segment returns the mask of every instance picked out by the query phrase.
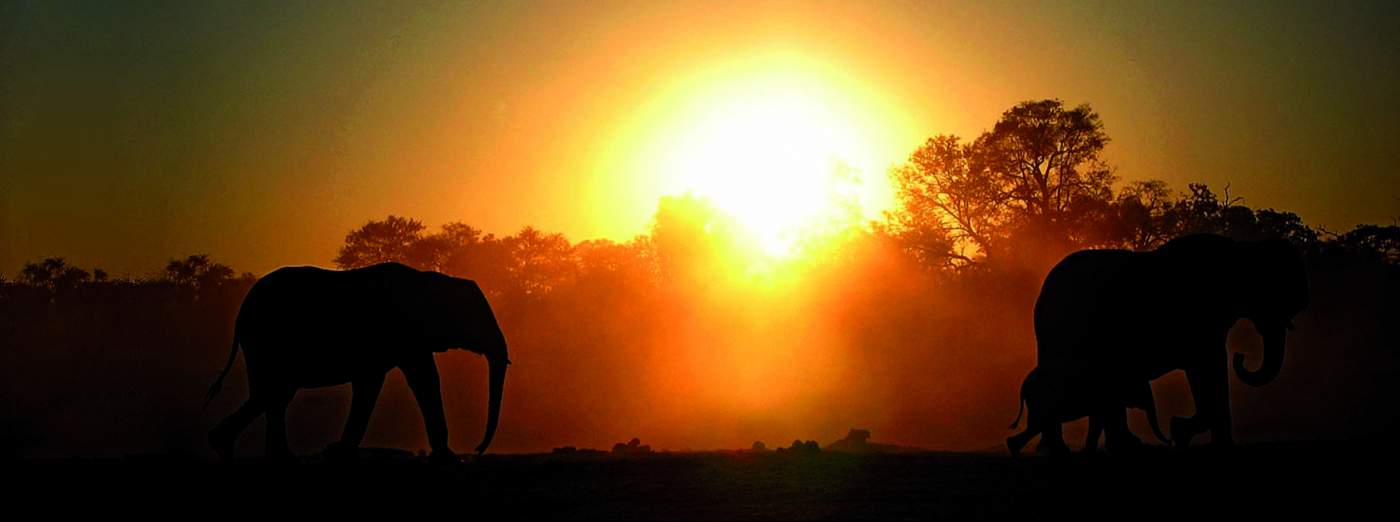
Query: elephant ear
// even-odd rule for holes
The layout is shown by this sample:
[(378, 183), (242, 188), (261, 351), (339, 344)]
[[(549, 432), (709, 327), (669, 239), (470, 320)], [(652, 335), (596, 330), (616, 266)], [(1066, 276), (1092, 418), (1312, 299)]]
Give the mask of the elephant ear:
[(1282, 239), (1268, 239), (1261, 241), (1241, 242), (1237, 244), (1237, 267), (1235, 272), (1238, 276), (1243, 310), (1242, 315), (1250, 316), (1269, 315), (1294, 315), (1307, 305), (1308, 298), (1307, 277), (1302, 256), (1292, 244)]
[(1243, 276), (1247, 270), (1243, 250), (1238, 242), (1223, 236), (1212, 234), (1194, 234), (1174, 239), (1159, 249), (1163, 255), (1161, 271), (1169, 275), (1165, 278), (1171, 292), (1185, 292), (1199, 305), (1198, 311), (1214, 317), (1231, 316), (1235, 318), (1242, 307), (1238, 299), (1248, 292), (1243, 287), (1246, 283)]
[(1281, 238), (1275, 238), (1259, 242), (1258, 249), (1260, 273), (1265, 280), (1261, 282), (1261, 296), (1268, 300), (1270, 307), (1290, 318), (1303, 310), (1309, 303), (1309, 285), (1306, 264), (1301, 252), (1291, 243)]

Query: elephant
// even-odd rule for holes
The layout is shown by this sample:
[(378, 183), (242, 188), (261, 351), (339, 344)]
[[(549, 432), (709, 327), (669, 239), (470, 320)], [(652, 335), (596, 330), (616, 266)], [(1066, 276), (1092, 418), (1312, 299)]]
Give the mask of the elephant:
[(231, 458), (239, 434), (259, 415), (266, 415), (267, 454), (274, 457), (290, 457), (285, 428), (286, 407), (299, 389), (352, 384), (351, 408), (341, 438), (327, 449), (351, 453), (361, 442), (388, 371), (400, 368), (419, 405), (434, 458), (456, 459), (449, 445), (435, 354), (457, 347), (483, 355), (488, 363), (489, 399), (485, 436), (475, 451), (482, 454), (492, 442), (499, 420), (506, 369), (510, 363), (505, 337), (481, 288), (474, 281), (416, 269), (397, 263), (385, 263), (348, 270), (330, 270), (314, 267), (283, 267), (264, 276), (251, 287), (238, 310), (229, 360), (207, 395), (205, 407), (218, 393), (240, 350), (244, 352), (250, 397), (237, 410), (217, 424), (208, 434), (209, 444), (222, 459)]
[[(1105, 395), (1102, 383), (1084, 376), (1051, 375), (1037, 367), (1031, 370), (1023, 381), (1020, 394), (1021, 409), (1009, 429), (1016, 429), (1023, 415), (1028, 411), (1026, 430), (1007, 438), (1007, 445), (1013, 457), (1019, 456), (1021, 449), (1033, 438), (1044, 431), (1051, 422), (1054, 426), (1088, 416), (1090, 420), (1084, 451), (1089, 454), (1097, 449), (1099, 439), (1103, 431), (1101, 412), (1106, 408), (1136, 408), (1144, 411), (1154, 434), (1163, 444), (1171, 444), (1160, 429), (1153, 393), (1150, 382), (1144, 381), (1126, 390), (1126, 394), (1119, 396)], [(1045, 417), (1045, 401), (1053, 397), (1058, 397), (1058, 418)]]
[[(1105, 376), (1106, 386), (1120, 390), (1176, 370), (1184, 370), (1197, 412), (1192, 418), (1172, 418), (1169, 435), (1175, 445), (1186, 447), (1195, 436), (1209, 430), (1213, 446), (1232, 446), (1226, 340), (1229, 330), (1241, 319), (1249, 319), (1263, 338), (1265, 349), (1259, 369), (1249, 370), (1243, 353), (1233, 354), (1234, 373), (1248, 386), (1264, 386), (1275, 379), (1283, 366), (1286, 334), (1295, 316), (1308, 306), (1309, 294), (1306, 270), (1301, 254), (1285, 240), (1239, 241), (1215, 234), (1196, 234), (1178, 237), (1151, 251), (1083, 250), (1070, 254), (1053, 267), (1044, 280), (1033, 310), (1038, 368), (1063, 374), (1091, 374)], [(1103, 413), (1110, 449), (1142, 444), (1128, 432), (1123, 409)], [(1052, 453), (1066, 449), (1057, 424), (1042, 432), (1042, 443), (1050, 443)], [(1060, 405), (1053, 399), (1045, 404), (1052, 418)]]

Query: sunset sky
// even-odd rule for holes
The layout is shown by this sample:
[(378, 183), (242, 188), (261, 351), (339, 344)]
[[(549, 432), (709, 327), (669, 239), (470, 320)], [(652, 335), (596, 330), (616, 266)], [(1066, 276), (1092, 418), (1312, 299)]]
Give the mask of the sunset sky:
[[(1340, 232), (1359, 223), (1392, 223), (1400, 214), (1400, 174), (1394, 162), (1400, 119), (1400, 4), (1114, 2), (1094, 3), (660, 2), (454, 3), (405, 9), (367, 2), (172, 2), (166, 6), (117, 2), (0, 2), (0, 271), (9, 279), (25, 261), (53, 255), (120, 275), (144, 276), (178, 255), (203, 252), (242, 271), (261, 273), (283, 264), (329, 264), (347, 231), (388, 214), (414, 217), (432, 226), (458, 220), (503, 235), (528, 224), (578, 240), (602, 237), (623, 240), (646, 232), (660, 196), (690, 191), (709, 197), (763, 234), (825, 217), (833, 195), (851, 198), (870, 219), (890, 200), (886, 171), (935, 133), (973, 138), (1018, 101), (1050, 97), (1094, 106), (1112, 139), (1106, 157), (1124, 180), (1162, 179), (1178, 190), (1197, 180), (1242, 197), (1249, 206), (1295, 210), (1309, 223)], [(853, 168), (857, 177), (831, 178), (834, 163)]]

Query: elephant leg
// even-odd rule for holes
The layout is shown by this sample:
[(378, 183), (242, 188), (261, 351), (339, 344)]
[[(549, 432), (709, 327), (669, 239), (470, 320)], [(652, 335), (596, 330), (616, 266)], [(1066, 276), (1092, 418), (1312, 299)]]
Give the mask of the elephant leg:
[(1007, 446), (1013, 458), (1018, 457), (1021, 451), (1028, 442), (1038, 434), (1029, 424), (1025, 430), (1006, 439)]
[(288, 445), (285, 419), (287, 407), (295, 394), (295, 390), (290, 391), (280, 391), (270, 394), (266, 398), (266, 443), (265, 452), (269, 457), (278, 458), (290, 458), (292, 454)]
[(1170, 438), (1173, 445), (1179, 448), (1183, 448), (1189, 446), (1190, 440), (1203, 431), (1205, 430), (1199, 427), (1201, 416), (1198, 414), (1191, 417), (1172, 417), (1169, 423)]
[(1055, 456), (1063, 455), (1069, 453), (1069, 449), (1063, 439), (1061, 410), (1064, 400), (1063, 394), (1058, 388), (1042, 388), (1041, 398), (1034, 404), (1027, 402), (1027, 441), (1037, 433), (1041, 437), (1037, 447), (1037, 453)]
[(1030, 429), (1040, 434), (1040, 442), (1037, 451), (1053, 456), (1063, 455), (1069, 453), (1069, 449), (1063, 438), (1062, 425), (1055, 416), (1047, 415), (1042, 415), (1032, 419), (1032, 424), (1028, 425)]
[(370, 418), (381, 392), (384, 380), (384, 374), (357, 379), (352, 382), (352, 396), (351, 407), (342, 436), (337, 449), (350, 450), (359, 446), (365, 436)]
[[(1229, 446), (1233, 444), (1232, 427), (1229, 404), (1228, 375), (1225, 364), (1208, 364), (1186, 370), (1186, 374), (1196, 408), (1196, 415), (1181, 424), (1186, 431), (1185, 440), (1177, 444), (1187, 445), (1192, 437), (1208, 429), (1211, 434), (1211, 445), (1216, 446)], [(1177, 440), (1175, 430), (1178, 423), (1173, 419), (1173, 440)]]
[(401, 365), (405, 378), (419, 405), (424, 421), (430, 446), (435, 455), (453, 455), (447, 440), (447, 430), (441, 394), (440, 378), (432, 353), (426, 353), (419, 357), (415, 357), (411, 362)]
[(235, 411), (217, 424), (208, 434), (208, 441), (211, 447), (222, 460), (232, 459), (238, 437), (247, 426), (260, 415), (264, 414), (264, 406), (254, 398), (250, 398)]
[(1143, 444), (1140, 439), (1133, 435), (1127, 424), (1127, 414), (1126, 409), (1120, 406), (1115, 406), (1105, 411), (1103, 426), (1106, 432), (1105, 445), (1110, 452), (1118, 452), (1129, 451), (1140, 448)]
[(1103, 431), (1103, 421), (1101, 417), (1097, 415), (1091, 415), (1089, 418), (1088, 430), (1084, 447), (1083, 452), (1092, 454), (1097, 450), (1100, 437)]

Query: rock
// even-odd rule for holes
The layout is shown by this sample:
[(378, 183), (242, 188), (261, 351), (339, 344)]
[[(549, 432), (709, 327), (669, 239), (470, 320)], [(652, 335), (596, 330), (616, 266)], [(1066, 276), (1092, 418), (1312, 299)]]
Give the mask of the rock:
[(650, 445), (643, 445), (638, 438), (634, 438), (625, 444), (621, 443), (616, 443), (611, 451), (615, 454), (647, 454), (652, 453)]
[(849, 453), (879, 453), (886, 454), (915, 453), (922, 451), (917, 448), (869, 442), (871, 435), (870, 430), (851, 428), (846, 437), (825, 446), (826, 451)]

